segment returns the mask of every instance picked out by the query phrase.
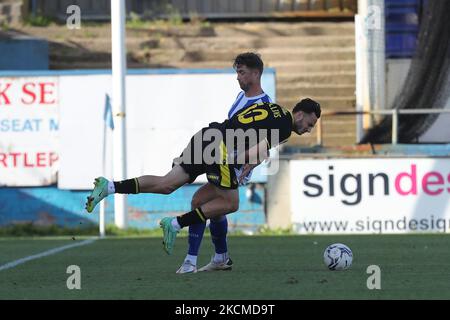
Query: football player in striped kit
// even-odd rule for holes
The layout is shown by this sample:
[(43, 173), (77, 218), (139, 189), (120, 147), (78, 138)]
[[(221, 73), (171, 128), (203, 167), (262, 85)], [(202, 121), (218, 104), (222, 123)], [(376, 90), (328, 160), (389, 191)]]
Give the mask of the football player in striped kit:
[[(263, 90), (261, 86), (261, 78), (264, 66), (263, 62), (259, 55), (251, 52), (247, 52), (238, 55), (235, 59), (233, 65), (237, 75), (237, 80), (242, 91), (237, 96), (228, 113), (228, 119), (231, 119), (234, 114), (239, 111), (256, 103), (271, 102), (273, 101)], [(215, 248), (215, 253), (210, 262), (198, 271), (208, 271), (231, 270), (233, 263), (229, 256), (227, 244), (228, 221), (225, 215), (210, 220), (209, 227), (212, 241)], [(188, 251), (186, 256), (181, 266), (176, 273), (192, 273), (197, 271), (197, 262), (197, 258), (205, 229), (207, 224), (205, 222), (189, 226)], [(191, 204), (192, 209), (197, 208), (203, 204), (205, 200), (209, 200), (214, 192), (213, 187), (209, 182), (197, 190), (193, 197)], [(252, 174), (251, 170), (242, 180), (240, 185), (244, 185), (248, 183)], [(236, 175), (240, 179), (242, 168), (239, 170), (235, 169)]]
[[(196, 225), (201, 227), (199, 237), (191, 237), (194, 231), (190, 230), (188, 255), (178, 273), (189, 273), (197, 271), (195, 259), (201, 241), (207, 220), (211, 220), (210, 227), (216, 253), (209, 264), (199, 270), (205, 271), (220, 270), (230, 270), (232, 266), (226, 245), (227, 223), (224, 215), (237, 211), (239, 207), (239, 197), (238, 186), (247, 182), (253, 169), (268, 157), (268, 150), (286, 141), (294, 131), (298, 136), (311, 131), (320, 116), (321, 111), (320, 104), (310, 99), (301, 100), (291, 112), (277, 104), (257, 100), (270, 99), (261, 89), (260, 80), (263, 68), (262, 63), (254, 65), (244, 57), (260, 58), (251, 52), (237, 56), (234, 64), (238, 80), (243, 92), (239, 94), (229, 113), (229, 118), (221, 123), (213, 122), (196, 133), (180, 156), (174, 160), (172, 170), (163, 176), (147, 175), (121, 181), (110, 181), (103, 177), (95, 179), (95, 186), (86, 203), (86, 210), (91, 213), (97, 204), (108, 195), (116, 193), (129, 194), (148, 193), (169, 194), (186, 184), (194, 182), (197, 176), (206, 173), (208, 182), (195, 193), (191, 202), (191, 211), (177, 217), (164, 217), (159, 224), (163, 229), (163, 246), (168, 255), (172, 253), (177, 234), (182, 228)], [(210, 135), (220, 134), (212, 141), (204, 135)], [(246, 140), (247, 133), (254, 133), (254, 139)], [(196, 251), (192, 239), (198, 240)], [(255, 82), (259, 90), (252, 90)], [(187, 260), (191, 266), (186, 271)], [(234, 138), (238, 138), (238, 144), (234, 143)], [(200, 154), (200, 161), (195, 160)], [(212, 163), (209, 155), (214, 157)], [(231, 140), (227, 135), (231, 132)], [(214, 151), (205, 155), (206, 151)]]
[(320, 104), (310, 99), (303, 99), (295, 105), (292, 112), (283, 107), (273, 103), (256, 103), (238, 112), (230, 118), (220, 123), (213, 122), (199, 130), (192, 138), (179, 157), (174, 159), (172, 168), (165, 176), (146, 175), (121, 181), (110, 181), (103, 177), (95, 178), (95, 187), (87, 198), (86, 211), (92, 212), (97, 204), (110, 194), (131, 194), (146, 193), (169, 194), (186, 184), (193, 183), (199, 175), (206, 173), (207, 179), (213, 190), (210, 194), (210, 198), (201, 197), (201, 205), (182, 215), (175, 217), (165, 217), (160, 221), (160, 225), (163, 230), (163, 248), (168, 255), (172, 253), (177, 235), (182, 228), (219, 218), (227, 214), (235, 212), (239, 209), (239, 196), (238, 187), (248, 173), (261, 163), (268, 157), (270, 149), (287, 141), (293, 132), (299, 135), (310, 132), (316, 124), (321, 114)]

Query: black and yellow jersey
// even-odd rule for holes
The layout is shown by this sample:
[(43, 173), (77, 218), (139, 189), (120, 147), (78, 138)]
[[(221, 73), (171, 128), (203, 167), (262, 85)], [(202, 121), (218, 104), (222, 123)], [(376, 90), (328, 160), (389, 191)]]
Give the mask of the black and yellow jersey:
[[(241, 129), (245, 132), (250, 129), (255, 130), (258, 136), (258, 142), (266, 138), (267, 140), (269, 148), (275, 147), (288, 139), (292, 133), (293, 127), (293, 116), (288, 110), (274, 103), (262, 103), (252, 105), (240, 111), (234, 115), (228, 120), (224, 121), (221, 125), (222, 129), (230, 129), (234, 130)], [(275, 139), (278, 141), (271, 141)], [(245, 146), (247, 148), (252, 146)]]
[(268, 145), (268, 149), (275, 147), (289, 138), (293, 128), (293, 116), (289, 111), (274, 103), (262, 103), (252, 105), (238, 112), (228, 119), (221, 123), (216, 122), (210, 123), (208, 127), (203, 128), (194, 135), (180, 156), (174, 160), (173, 165), (180, 165), (189, 176), (189, 182), (192, 183), (198, 175), (206, 173), (209, 182), (221, 188), (234, 189), (238, 188), (238, 178), (236, 172), (246, 163), (254, 159), (248, 159), (247, 150), (265, 140)]

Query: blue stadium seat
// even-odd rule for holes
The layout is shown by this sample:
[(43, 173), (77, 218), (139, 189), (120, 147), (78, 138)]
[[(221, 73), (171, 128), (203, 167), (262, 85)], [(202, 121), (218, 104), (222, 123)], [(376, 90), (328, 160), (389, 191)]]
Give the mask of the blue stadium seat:
[(419, 30), (419, 17), (423, 4), (424, 0), (385, 0), (386, 33), (386, 54), (387, 58), (408, 58), (412, 57), (415, 51), (417, 42), (417, 38)]

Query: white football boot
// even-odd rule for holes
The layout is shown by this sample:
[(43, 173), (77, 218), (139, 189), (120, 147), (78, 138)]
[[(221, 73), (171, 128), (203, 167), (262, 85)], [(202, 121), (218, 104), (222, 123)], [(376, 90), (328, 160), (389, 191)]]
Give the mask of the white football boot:
[(198, 270), (199, 272), (206, 271), (231, 271), (232, 269), (233, 262), (232, 261), (230, 258), (228, 258), (223, 262), (218, 262), (214, 261), (214, 256), (209, 263), (203, 267)]
[(189, 260), (185, 260), (181, 266), (176, 272), (177, 274), (192, 273), (196, 273), (197, 271), (197, 267)]

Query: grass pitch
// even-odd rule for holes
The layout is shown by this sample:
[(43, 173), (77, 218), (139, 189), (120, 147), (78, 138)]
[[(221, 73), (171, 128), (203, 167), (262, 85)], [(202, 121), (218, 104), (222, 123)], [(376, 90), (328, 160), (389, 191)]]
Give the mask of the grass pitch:
[[(0, 299), (162, 299), (167, 300), (256, 299), (261, 300), (336, 299), (450, 299), (450, 235), (429, 235), (305, 236), (230, 236), (229, 248), (234, 264), (233, 271), (189, 274), (180, 275), (175, 273), (184, 257), (187, 245), (187, 238), (177, 238), (173, 255), (169, 256), (162, 251), (161, 238), (109, 238), (25, 263), (0, 272)], [(57, 238), (0, 239), (0, 266), (18, 259), (81, 240), (73, 240), (69, 237)], [(336, 242), (346, 243), (353, 251), (354, 257), (352, 268), (345, 271), (328, 271), (324, 265), (322, 255), (326, 246)], [(368, 265), (378, 265), (381, 270), (381, 290), (368, 290), (366, 283), (370, 274), (366, 273)], [(81, 268), (81, 290), (69, 290), (65, 284), (69, 276), (67, 269), (72, 264)], [(208, 262), (213, 251), (210, 238), (206, 237), (202, 245), (198, 266), (200, 267)]]

